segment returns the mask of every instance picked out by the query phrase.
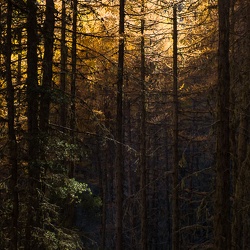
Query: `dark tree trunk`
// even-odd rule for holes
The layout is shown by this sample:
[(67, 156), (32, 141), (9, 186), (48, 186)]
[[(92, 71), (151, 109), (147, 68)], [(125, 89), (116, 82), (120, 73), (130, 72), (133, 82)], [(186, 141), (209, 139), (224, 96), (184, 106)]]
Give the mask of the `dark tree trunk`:
[(229, 19), (230, 1), (226, 0), (218, 0), (219, 26), (219, 36), (218, 59), (218, 88), (217, 111), (217, 140), (216, 173), (216, 184), (215, 207), (215, 220), (214, 225), (215, 249), (222, 250), (230, 250), (231, 246), (230, 242), (231, 240), (230, 207), (230, 164), (229, 123), (229, 104), (230, 82), (229, 59)]
[(245, 23), (246, 21), (245, 29), (245, 43), (244, 50), (246, 53), (246, 55), (243, 68), (244, 68), (244, 75), (245, 93), (244, 99), (245, 107), (244, 111), (245, 127), (245, 142), (248, 142), (245, 158), (242, 164), (242, 168), (244, 168), (247, 170), (247, 174), (245, 178), (246, 187), (243, 183), (244, 191), (244, 207), (243, 205), (244, 210), (243, 219), (247, 221), (247, 223), (243, 222), (243, 249), (248, 249), (250, 245), (250, 221), (249, 223), (250, 218), (249, 199), (250, 193), (249, 189), (250, 165), (250, 148), (249, 144), (250, 132), (250, 116), (249, 118), (250, 110), (250, 105), (249, 101), (250, 97), (250, 68), (249, 70), (250, 64), (250, 14), (249, 16), (250, 10), (250, 5), (249, 1), (245, 1)]
[(36, 244), (35, 233), (36, 235), (35, 228), (41, 228), (40, 207), (39, 197), (38, 191), (40, 188), (40, 171), (41, 173), (40, 167), (37, 161), (37, 157), (39, 156), (39, 149), (38, 126), (38, 96), (39, 98), (38, 89), (38, 61), (37, 48), (38, 44), (37, 27), (37, 5), (36, 0), (27, 0), (27, 8), (28, 12), (27, 17), (27, 77), (26, 81), (27, 87), (27, 94), (28, 110), (27, 114), (28, 122), (28, 167), (29, 175), (28, 206), (27, 210), (28, 214), (27, 222), (26, 227), (26, 236), (25, 249), (28, 250), (33, 248), (34, 250)]
[(7, 17), (7, 24), (6, 59), (6, 72), (7, 94), (8, 120), (8, 129), (9, 151), (10, 156), (9, 161), (11, 168), (11, 173), (10, 188), (12, 195), (12, 222), (11, 224), (12, 228), (10, 238), (10, 248), (14, 250), (18, 250), (18, 228), (19, 206), (19, 201), (17, 185), (18, 179), (18, 172), (17, 149), (17, 145), (15, 127), (15, 110), (14, 99), (15, 101), (14, 92), (14, 88), (12, 82), (11, 64), (12, 46), (11, 36), (12, 12), (12, 4), (11, 0), (8, 0)]
[(65, 0), (62, 0), (62, 11), (61, 30), (61, 64), (60, 81), (60, 85), (61, 93), (63, 97), (60, 106), (60, 126), (62, 127), (62, 131), (66, 132), (65, 131), (67, 116), (66, 87), (66, 75), (67, 69), (66, 65), (67, 59), (67, 55), (66, 36), (66, 11)]
[(124, 29), (125, 13), (124, 9), (125, 5), (125, 0), (120, 0), (119, 13), (119, 41), (118, 64), (118, 71), (117, 94), (117, 108), (116, 123), (117, 129), (116, 127), (117, 133), (116, 138), (117, 142), (116, 149), (116, 166), (115, 170), (116, 192), (116, 223), (115, 227), (116, 233), (115, 231), (116, 239), (116, 250), (120, 250), (123, 249), (123, 175), (124, 169), (123, 146), (123, 86), (124, 64)]
[(179, 250), (179, 218), (178, 185), (178, 167), (179, 163), (178, 148), (178, 65), (177, 61), (178, 51), (177, 42), (178, 44), (177, 38), (178, 40), (177, 31), (177, 8), (176, 3), (173, 8), (173, 170), (172, 205), (172, 250)]
[[(238, 19), (234, 18), (231, 22), (231, 28), (234, 40), (232, 41), (233, 47), (232, 64), (231, 68), (235, 68), (234, 73), (231, 77), (232, 85), (237, 84), (237, 89), (235, 88), (241, 98), (240, 103), (236, 103), (238, 108), (237, 113), (239, 121), (237, 133), (238, 137), (238, 144), (234, 147), (238, 146), (237, 151), (231, 151), (237, 160), (236, 167), (234, 171), (234, 191), (233, 196), (234, 198), (232, 232), (232, 249), (237, 250), (244, 250), (249, 248), (249, 241), (250, 237), (249, 228), (250, 227), (249, 220), (249, 186), (248, 181), (250, 173), (249, 170), (249, 155), (250, 151), (248, 140), (249, 142), (249, 135), (250, 131), (249, 127), (250, 123), (249, 121), (250, 105), (249, 106), (250, 89), (249, 85), (250, 75), (249, 67), (250, 63), (250, 17), (249, 18), (250, 5), (247, 0), (235, 1), (235, 15), (231, 15), (235, 18), (237, 14)], [(238, 29), (242, 30), (244, 34), (240, 39), (236, 39)]]
[[(71, 106), (70, 129), (70, 133), (73, 145), (75, 142), (76, 122), (76, 73), (77, 53), (76, 55), (77, 43), (76, 39), (77, 37), (77, 22), (78, 0), (74, 0), (73, 3), (73, 21), (72, 40), (72, 45), (71, 58), (72, 62), (71, 81)], [(71, 162), (71, 167), (69, 173), (69, 177), (72, 178), (74, 177), (75, 161)]]
[(147, 204), (146, 181), (146, 111), (145, 94), (146, 90), (145, 85), (145, 40), (144, 36), (145, 26), (145, 4), (143, 0), (141, 2), (141, 16), (142, 14), (141, 21), (141, 43), (140, 45), (141, 55), (141, 108), (140, 132), (140, 157), (139, 161), (140, 175), (140, 181), (141, 203), (140, 215), (141, 219), (141, 243), (140, 241), (141, 248), (146, 250), (148, 242), (147, 239)]
[(101, 226), (100, 230), (101, 240), (100, 249), (104, 250), (105, 248), (106, 250), (106, 231), (107, 211), (107, 205), (106, 207), (107, 201), (107, 159), (106, 152), (103, 154), (105, 155), (102, 162), (101, 152), (102, 153), (103, 152), (100, 147), (99, 142), (97, 142), (97, 154), (98, 156), (97, 161), (98, 159), (99, 177), (100, 195), (102, 200), (101, 215)]
[(105, 161), (103, 166), (100, 166), (100, 185), (101, 189), (102, 207), (102, 211), (101, 230), (101, 245), (100, 249), (104, 250), (106, 247), (106, 230), (107, 212), (107, 207), (106, 203), (107, 195), (107, 161), (106, 163)]
[(54, 14), (54, 1), (52, 0), (46, 0), (46, 6), (44, 28), (43, 32), (44, 34), (44, 48), (43, 69), (43, 73), (42, 88), (40, 106), (40, 128), (42, 132), (47, 132), (49, 121), (50, 107), (51, 97), (52, 76), (53, 72), (52, 71), (53, 53), (54, 37), (53, 39), (54, 33), (54, 25), (55, 21)]
[[(70, 143), (75, 144), (76, 142), (76, 79), (77, 71), (76, 73), (77, 53), (77, 40), (76, 42), (77, 36), (77, 20), (78, 4), (78, 0), (73, 0), (73, 6), (72, 39), (71, 60), (71, 69), (70, 98)], [(64, 219), (65, 217), (64, 225), (67, 227), (72, 227), (74, 222), (74, 219), (75, 207), (73, 203), (69, 203), (71, 204), (66, 204), (64, 212)], [(75, 162), (74, 155), (72, 155), (69, 163), (68, 176), (69, 178), (73, 178), (75, 174)]]

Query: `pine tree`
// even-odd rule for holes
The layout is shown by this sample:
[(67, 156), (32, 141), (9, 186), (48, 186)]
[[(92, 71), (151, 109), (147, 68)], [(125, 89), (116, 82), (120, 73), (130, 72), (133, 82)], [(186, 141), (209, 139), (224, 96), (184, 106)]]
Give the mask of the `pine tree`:
[(231, 231), (230, 218), (230, 153), (229, 130), (229, 107), (230, 81), (229, 48), (229, 33), (230, 29), (229, 22), (229, 18), (230, 2), (225, 0), (218, 0), (219, 26), (219, 35), (218, 58), (218, 86), (217, 109), (217, 134), (216, 179), (215, 211), (214, 233), (215, 239), (215, 248), (219, 250), (223, 249), (227, 250), (231, 249), (231, 236), (230, 229)]

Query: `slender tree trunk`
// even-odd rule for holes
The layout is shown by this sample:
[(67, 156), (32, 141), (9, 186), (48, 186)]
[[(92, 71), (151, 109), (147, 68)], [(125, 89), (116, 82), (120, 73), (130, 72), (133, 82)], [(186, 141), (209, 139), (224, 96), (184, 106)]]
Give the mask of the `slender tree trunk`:
[[(107, 211), (106, 213), (107, 208), (106, 204), (107, 192), (107, 163), (105, 158), (105, 163), (102, 167), (100, 163), (100, 180), (102, 204), (102, 212), (101, 231), (101, 245), (100, 249), (104, 250), (106, 247), (106, 229)], [(106, 158), (108, 157), (104, 157)]]
[(235, 31), (236, 20), (235, 5), (237, 0), (231, 0), (231, 11), (230, 15), (231, 19), (230, 21), (231, 43), (231, 68), (230, 73), (231, 73), (230, 77), (232, 83), (230, 87), (231, 88), (230, 95), (230, 108), (232, 111), (230, 121), (230, 144), (232, 160), (232, 190), (234, 198), (233, 202), (232, 213), (232, 249), (234, 250), (241, 249), (242, 221), (241, 217), (242, 213), (239, 213), (239, 199), (237, 195), (238, 189), (237, 185), (238, 181), (238, 172), (237, 149), (237, 142), (236, 138), (238, 122), (236, 110), (235, 96), (235, 92), (237, 85), (238, 81), (236, 81), (237, 69), (237, 65), (236, 61), (237, 55), (236, 56), (237, 45)]
[(14, 92), (14, 88), (12, 82), (11, 64), (12, 46), (11, 36), (12, 12), (12, 4), (11, 0), (8, 0), (7, 15), (7, 25), (6, 58), (6, 72), (7, 94), (8, 120), (8, 128), (9, 150), (9, 155), (10, 153), (9, 161), (11, 168), (11, 174), (10, 187), (12, 194), (12, 228), (10, 238), (10, 248), (14, 250), (18, 250), (18, 228), (19, 206), (19, 201), (17, 185), (18, 179), (18, 172), (17, 149), (17, 145), (15, 127), (15, 112), (14, 99), (15, 101)]
[[(100, 176), (101, 182), (101, 189), (102, 207), (102, 211), (101, 232), (101, 245), (100, 249), (104, 250), (105, 248), (106, 250), (107, 226), (107, 209), (108, 189), (108, 177), (107, 179), (108, 173), (108, 169), (109, 165), (111, 162), (108, 151), (110, 142), (107, 142), (107, 144), (104, 153), (104, 159), (103, 163), (100, 167), (101, 177)], [(104, 106), (105, 124), (106, 129), (110, 129), (110, 118), (109, 105), (108, 106), (109, 99), (108, 94), (107, 92), (104, 98)]]
[[(129, 219), (128, 223), (130, 228), (129, 239), (130, 249), (136, 249), (136, 246), (138, 246), (136, 238), (137, 238), (136, 231), (136, 226), (135, 217), (136, 217), (134, 200), (130, 198), (130, 204), (128, 213), (129, 215)], [(127, 176), (128, 184), (127, 182), (128, 190), (128, 197), (132, 197), (135, 193), (135, 178), (136, 180), (135, 175), (133, 169), (133, 162), (134, 162), (133, 158), (129, 159), (128, 158), (127, 168), (128, 168), (127, 172)], [(125, 97), (126, 101), (125, 107), (126, 117), (127, 140), (128, 145), (133, 145), (132, 136), (131, 112), (131, 102), (127, 96), (126, 99)], [(128, 81), (126, 81), (126, 87), (128, 87)]]
[[(74, 0), (73, 3), (73, 21), (72, 40), (72, 46), (71, 57), (72, 63), (71, 61), (72, 66), (71, 73), (71, 108), (70, 127), (70, 133), (73, 145), (74, 143), (75, 145), (75, 140), (76, 120), (76, 103), (75, 105), (76, 99), (76, 71), (77, 53), (76, 55), (77, 45), (76, 39), (77, 33), (77, 18), (78, 4), (78, 0)], [(74, 159), (71, 163), (71, 169), (70, 167), (69, 177), (73, 179), (74, 174), (75, 164)]]
[[(40, 206), (38, 190), (40, 189), (40, 167), (37, 161), (37, 157), (39, 156), (39, 149), (38, 126), (38, 82), (38, 61), (37, 48), (38, 44), (37, 27), (37, 5), (36, 0), (27, 0), (27, 8), (28, 12), (27, 17), (27, 77), (26, 81), (27, 87), (27, 94), (28, 110), (27, 114), (28, 120), (28, 169), (29, 173), (28, 208), (28, 215), (26, 227), (26, 235), (25, 250), (34, 249), (36, 244), (36, 236), (35, 228), (42, 228), (40, 217)], [(38, 245), (36, 249), (39, 249)]]
[(22, 54), (22, 27), (18, 32), (18, 50), (19, 48), (18, 57), (17, 74), (16, 81), (17, 79), (17, 87), (18, 85), (17, 92), (17, 105), (18, 109), (16, 111), (16, 123), (19, 124), (20, 122), (20, 117), (22, 110), (23, 103), (22, 102), (22, 88), (21, 90), (22, 82), (22, 59), (23, 61)]
[[(45, 202), (44, 196), (45, 192), (45, 185), (43, 181), (46, 174), (47, 169), (45, 164), (42, 163), (46, 161), (46, 148), (48, 144), (48, 136), (50, 109), (51, 98), (53, 69), (52, 70), (53, 62), (54, 30), (55, 21), (54, 12), (55, 12), (54, 5), (54, 0), (46, 0), (46, 5), (44, 27), (43, 33), (44, 35), (44, 53), (42, 65), (42, 72), (43, 76), (41, 86), (40, 96), (39, 123), (39, 149), (40, 151), (37, 157), (40, 161), (38, 166), (40, 173), (39, 188), (40, 204)], [(45, 213), (41, 210), (39, 216), (44, 220)]]
[(241, 100), (239, 106), (239, 110), (238, 147), (238, 165), (238, 172), (236, 186), (234, 196), (234, 200), (236, 204), (234, 212), (234, 229), (232, 237), (235, 245), (235, 249), (240, 249), (244, 250), (249, 248), (250, 231), (249, 214), (249, 186), (248, 181), (250, 174), (249, 168), (250, 164), (250, 153), (249, 140), (250, 130), (249, 128), (250, 124), (249, 120), (250, 108), (249, 100), (250, 94), (250, 89), (249, 85), (250, 79), (250, 73), (249, 69), (250, 61), (250, 19), (249, 15), (250, 7), (249, 1), (241, 0), (238, 7), (240, 11), (239, 24), (245, 35), (238, 41), (239, 51), (242, 53), (239, 61), (240, 65), (240, 80), (239, 85)]
[(145, 40), (144, 36), (145, 26), (145, 4), (143, 0), (141, 2), (141, 44), (140, 43), (141, 49), (141, 104), (140, 139), (140, 160), (139, 158), (140, 178), (141, 206), (141, 240), (140, 245), (141, 243), (141, 249), (147, 249), (147, 243), (148, 245), (147, 236), (147, 209), (146, 178), (146, 113), (145, 94), (146, 90), (145, 85)]
[[(164, 235), (166, 240), (165, 239), (166, 244), (164, 244), (164, 245), (166, 249), (167, 250), (171, 249), (171, 233), (172, 228), (171, 223), (171, 202), (169, 198), (170, 196), (171, 188), (170, 179), (167, 175), (165, 183), (166, 182), (165, 187), (166, 185), (165, 193), (166, 193), (165, 197), (166, 203), (166, 207), (165, 220), (167, 224), (166, 227), (166, 231)], [(164, 144), (165, 152), (165, 158), (164, 156), (165, 162), (165, 171), (169, 171), (169, 153), (168, 148), (170, 135), (169, 137), (169, 130), (166, 128), (163, 135), (163, 139), (164, 137), (166, 138)]]
[[(77, 18), (78, 4), (78, 0), (73, 0), (73, 12), (72, 33), (72, 39), (71, 60), (71, 69), (70, 98), (70, 142), (74, 145), (76, 142), (76, 88), (76, 79), (77, 71), (76, 73), (77, 53), (77, 40), (76, 42), (77, 36)], [(64, 225), (67, 227), (72, 227), (72, 226), (74, 222), (74, 205), (75, 204), (71, 203), (70, 204), (66, 204), (64, 212), (64, 219), (65, 217)], [(71, 158), (71, 159), (69, 163), (68, 176), (69, 178), (73, 178), (75, 173), (75, 161), (74, 156), (72, 153)]]
[(66, 11), (65, 0), (62, 0), (62, 11), (61, 30), (61, 63), (60, 82), (60, 87), (63, 98), (60, 105), (60, 126), (62, 126), (62, 131), (66, 132), (65, 131), (66, 123), (67, 112), (66, 97), (66, 75), (67, 69), (66, 65), (67, 59), (67, 55), (66, 36)]
[(99, 176), (100, 190), (102, 202), (101, 213), (101, 227), (100, 231), (101, 237), (101, 242), (100, 249), (104, 250), (106, 247), (106, 230), (107, 212), (107, 205), (106, 207), (107, 199), (107, 153), (105, 149), (104, 157), (104, 161), (101, 161), (101, 155), (103, 151), (102, 152), (99, 143), (97, 146), (98, 154), (98, 158)]
[(53, 74), (52, 67), (53, 59), (54, 31), (54, 25), (55, 21), (54, 12), (54, 1), (52, 0), (46, 0), (46, 6), (44, 28), (44, 48), (43, 69), (43, 73), (42, 88), (40, 106), (40, 128), (42, 132), (47, 132), (49, 122), (50, 106), (51, 99), (52, 75)]
[(245, 240), (244, 236), (244, 225), (248, 223), (243, 221), (247, 218), (247, 215), (244, 216), (246, 208), (249, 205), (244, 202), (249, 198), (244, 197), (245, 192), (245, 188), (248, 188), (247, 180), (247, 176), (249, 175), (248, 171), (245, 165), (245, 161), (247, 156), (247, 152), (248, 148), (247, 145), (248, 137), (247, 139), (248, 124), (248, 120), (247, 113), (244, 112), (247, 110), (242, 110), (242, 114), (240, 116), (239, 130), (238, 143), (238, 162), (237, 166), (239, 167), (239, 173), (237, 177), (236, 189), (234, 195), (236, 204), (237, 204), (235, 213), (236, 217), (235, 216), (236, 222), (235, 226), (236, 236), (239, 237), (236, 242), (232, 242), (237, 244), (235, 249), (248, 249), (244, 245)]
[(177, 27), (177, 6), (178, 5), (174, 4), (173, 11), (173, 175), (172, 206), (172, 250), (179, 250), (179, 213), (178, 190), (178, 167), (179, 163), (178, 148), (178, 65), (177, 61), (178, 51), (177, 42), (178, 44)]
[(250, 147), (249, 143), (250, 133), (250, 116), (249, 118), (250, 110), (250, 105), (249, 101), (250, 97), (250, 68), (249, 70), (250, 64), (250, 14), (249, 16), (250, 10), (250, 5), (249, 1), (245, 0), (244, 3), (245, 3), (244, 8), (246, 13), (244, 18), (246, 23), (245, 26), (245, 37), (244, 50), (246, 53), (243, 69), (244, 81), (245, 88), (244, 90), (245, 96), (243, 95), (245, 106), (243, 110), (243, 115), (242, 120), (243, 118), (245, 127), (243, 125), (244, 133), (244, 137), (245, 142), (248, 142), (245, 158), (242, 164), (242, 168), (246, 169), (247, 173), (245, 177), (245, 181), (246, 185), (243, 184), (244, 192), (244, 199), (243, 197), (244, 202), (243, 209), (244, 207), (243, 219), (247, 221), (246, 224), (243, 220), (243, 249), (248, 249), (250, 245), (250, 224), (249, 220), (250, 218), (249, 211), (250, 213), (249, 204), (249, 199), (250, 193), (249, 189), (250, 187), (248, 182), (250, 175)]
[(230, 82), (229, 59), (229, 19), (230, 1), (226, 0), (218, 0), (219, 26), (219, 37), (218, 60), (218, 89), (217, 112), (217, 151), (216, 162), (216, 184), (215, 207), (215, 224), (214, 222), (215, 249), (222, 250), (231, 250), (231, 235), (230, 231), (231, 226), (230, 221), (230, 164), (229, 121), (229, 104)]
[(117, 133), (116, 138), (117, 142), (116, 151), (116, 167), (115, 171), (116, 189), (116, 223), (115, 227), (116, 233), (115, 231), (116, 237), (116, 250), (123, 250), (123, 175), (124, 169), (123, 146), (123, 86), (124, 64), (124, 49), (125, 45), (124, 38), (124, 30), (125, 12), (124, 7), (125, 9), (125, 0), (120, 0), (119, 11), (119, 41), (118, 64), (118, 71), (117, 94), (117, 108), (116, 123), (117, 129), (116, 127)]

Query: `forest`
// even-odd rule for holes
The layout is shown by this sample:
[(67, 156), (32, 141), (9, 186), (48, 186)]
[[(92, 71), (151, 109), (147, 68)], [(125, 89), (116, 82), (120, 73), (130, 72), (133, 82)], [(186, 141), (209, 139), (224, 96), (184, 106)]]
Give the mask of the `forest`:
[(250, 0), (29, 0), (0, 0), (0, 250), (92, 250), (103, 249), (129, 250), (250, 250), (250, 181), (250, 123)]

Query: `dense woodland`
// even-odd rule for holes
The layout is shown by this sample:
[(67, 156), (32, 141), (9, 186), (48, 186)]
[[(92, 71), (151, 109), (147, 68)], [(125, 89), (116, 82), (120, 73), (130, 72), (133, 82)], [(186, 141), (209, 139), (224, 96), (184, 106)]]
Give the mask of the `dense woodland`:
[(0, 249), (51, 250), (109, 249), (202, 250), (208, 249), (227, 250), (250, 250), (250, 101), (250, 4), (249, 0), (33, 0), (0, 0), (0, 219)]

